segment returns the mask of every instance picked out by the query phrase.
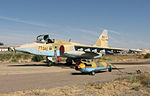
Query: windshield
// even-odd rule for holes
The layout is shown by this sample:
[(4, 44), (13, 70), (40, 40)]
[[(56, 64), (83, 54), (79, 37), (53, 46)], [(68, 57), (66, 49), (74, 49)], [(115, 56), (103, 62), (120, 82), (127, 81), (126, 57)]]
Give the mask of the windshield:
[(49, 36), (50, 35), (41, 35), (37, 36), (37, 42), (42, 43), (48, 43), (46, 44), (50, 43), (54, 43), (54, 39), (50, 39)]

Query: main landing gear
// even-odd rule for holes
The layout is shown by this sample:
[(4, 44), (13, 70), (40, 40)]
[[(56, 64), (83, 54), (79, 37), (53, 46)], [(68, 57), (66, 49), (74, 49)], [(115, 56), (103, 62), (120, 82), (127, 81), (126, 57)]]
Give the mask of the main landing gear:
[(71, 58), (67, 58), (66, 61), (67, 66), (68, 65), (72, 65), (72, 63), (73, 63)]
[(112, 66), (110, 64), (108, 70), (110, 72), (112, 72)]

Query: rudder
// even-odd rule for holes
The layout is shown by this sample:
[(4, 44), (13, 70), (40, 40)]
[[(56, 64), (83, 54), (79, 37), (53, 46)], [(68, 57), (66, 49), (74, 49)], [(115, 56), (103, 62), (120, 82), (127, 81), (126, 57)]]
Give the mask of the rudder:
[(108, 47), (108, 31), (106, 30), (104, 30), (103, 33), (102, 33), (94, 46), (107, 47)]

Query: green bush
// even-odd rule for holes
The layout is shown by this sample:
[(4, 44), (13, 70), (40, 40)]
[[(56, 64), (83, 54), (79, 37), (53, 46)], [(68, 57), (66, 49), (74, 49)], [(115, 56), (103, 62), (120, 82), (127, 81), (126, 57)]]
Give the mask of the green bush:
[(18, 62), (19, 61), (15, 58), (11, 58), (13, 59), (10, 61), (14, 62)]
[(40, 62), (40, 61), (44, 60), (44, 57), (39, 55), (36, 55), (32, 57), (32, 61), (36, 62)]
[(16, 59), (20, 59), (21, 58), (23, 54), (19, 54), (21, 53), (15, 55)]
[(44, 56), (34, 55), (23, 53), (15, 53), (17, 54), (11, 53), (7, 53), (9, 54), (0, 54), (0, 62), (6, 62), (4, 61), (9, 62), (7, 61), (12, 62), (21, 62), (19, 61), (23, 62), (27, 60), (29, 61), (33, 60), (31, 61), (39, 62), (47, 58)]
[(31, 55), (29, 54), (24, 54), (23, 57), (23, 59), (27, 59), (31, 58)]
[(0, 42), (0, 46), (4, 45), (4, 44)]
[(0, 61), (6, 61), (11, 59), (9, 58), (11, 58), (13, 54), (0, 54)]
[(147, 53), (144, 57), (145, 59), (150, 58), (150, 53)]

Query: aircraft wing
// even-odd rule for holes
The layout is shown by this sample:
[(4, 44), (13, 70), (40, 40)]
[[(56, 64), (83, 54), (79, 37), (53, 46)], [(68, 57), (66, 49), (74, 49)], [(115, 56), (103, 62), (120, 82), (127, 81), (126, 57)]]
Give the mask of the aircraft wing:
[(110, 52), (113, 51), (113, 53), (120, 53), (118, 52), (125, 50), (120, 48), (115, 48), (101, 47), (92, 46), (84, 45), (61, 45), (60, 50), (60, 55), (61, 57), (76, 58), (92, 59), (101, 58), (102, 56), (102, 54), (109, 53), (110, 50)]
[(88, 52), (99, 53), (103, 51), (105, 51), (105, 53), (113, 52), (114, 53), (118, 53), (122, 51), (128, 51), (128, 49), (118, 48), (106, 47), (92, 46), (86, 46), (82, 45), (84, 46), (78, 45), (73, 46), (75, 47), (75, 51), (81, 51)]

